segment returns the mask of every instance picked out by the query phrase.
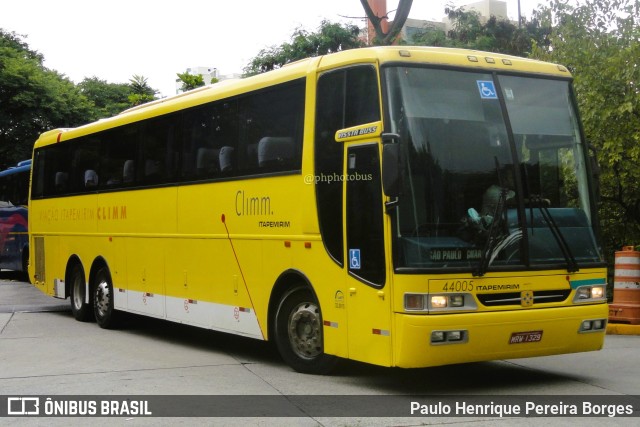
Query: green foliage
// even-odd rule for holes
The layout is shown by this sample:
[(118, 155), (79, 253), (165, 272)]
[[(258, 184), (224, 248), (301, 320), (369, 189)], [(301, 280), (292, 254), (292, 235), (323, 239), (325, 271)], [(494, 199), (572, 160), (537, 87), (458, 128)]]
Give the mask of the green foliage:
[(0, 100), (0, 169), (30, 157), (33, 145), (39, 134), (52, 128), (76, 126), (85, 122), (92, 114), (92, 105), (76, 86), (64, 76), (43, 66), (43, 57), (39, 53), (30, 50), (18, 35), (0, 30)]
[(129, 79), (131, 92), (128, 97), (128, 100), (131, 106), (135, 106), (139, 105), (156, 100), (156, 95), (157, 91), (148, 85), (148, 80), (146, 77), (139, 75), (133, 75), (130, 81)]
[(26, 58), (35, 60), (42, 65), (43, 60), (43, 56), (37, 52), (30, 50), (27, 44), (22, 40), (20, 35), (18, 35), (14, 32), (9, 33), (0, 28), (0, 48), (7, 48), (14, 51), (19, 52)]
[(130, 84), (109, 83), (94, 76), (90, 78), (85, 78), (78, 86), (81, 92), (87, 99), (93, 103), (94, 109), (94, 116), (92, 120), (109, 117), (113, 116), (130, 107), (131, 105), (128, 98), (131, 92)]
[(566, 65), (572, 72), (575, 78), (574, 85), (587, 139), (596, 147), (601, 170), (600, 183), (601, 192), (600, 215), (607, 253), (611, 255), (622, 246), (640, 243), (640, 133), (640, 0), (581, 0), (574, 6), (563, 1), (553, 0), (539, 12), (539, 17), (553, 24), (553, 31), (550, 37), (551, 43), (548, 47), (538, 46), (534, 49), (533, 57)]
[(0, 169), (31, 157), (33, 144), (40, 134), (53, 128), (73, 127), (102, 118), (114, 115), (131, 106), (154, 100), (156, 91), (148, 86), (147, 79), (141, 76), (133, 76), (129, 84), (111, 84), (94, 77), (84, 79), (80, 84), (76, 85), (63, 75), (43, 66), (44, 56), (30, 49), (21, 35), (0, 30)]
[(528, 22), (525, 18), (519, 26), (509, 21), (491, 16), (486, 22), (482, 22), (480, 15), (475, 11), (466, 11), (462, 8), (457, 8), (453, 6), (447, 6), (445, 12), (452, 24), (452, 29), (446, 33), (442, 30), (435, 28), (430, 28), (415, 36), (411, 42), (421, 45), (464, 48), (522, 56), (528, 56), (532, 50), (533, 46), (548, 46), (551, 29), (549, 25), (544, 25), (542, 21), (536, 18)]
[(429, 46), (438, 47), (453, 47), (454, 43), (447, 35), (445, 31), (438, 28), (428, 28), (412, 36), (412, 38), (408, 42), (413, 45)]
[(182, 81), (181, 91), (187, 91), (195, 89), (199, 87), (205, 86), (204, 78), (200, 75), (193, 75), (188, 72), (183, 73), (177, 73), (178, 78)]
[(311, 33), (299, 28), (293, 34), (290, 42), (286, 42), (279, 46), (274, 46), (260, 51), (244, 69), (245, 75), (253, 75), (279, 68), (288, 63), (307, 58), (364, 46), (359, 37), (359, 28), (354, 25), (345, 25), (323, 21), (317, 32)]

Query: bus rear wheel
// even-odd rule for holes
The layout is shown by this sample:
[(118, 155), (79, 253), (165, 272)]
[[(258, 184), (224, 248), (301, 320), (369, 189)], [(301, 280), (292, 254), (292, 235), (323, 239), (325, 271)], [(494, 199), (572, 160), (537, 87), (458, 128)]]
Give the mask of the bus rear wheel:
[(297, 287), (283, 294), (276, 312), (274, 329), (276, 345), (284, 361), (297, 371), (302, 373), (317, 374), (327, 374), (336, 366), (337, 357), (325, 354), (323, 350), (323, 326), (320, 307), (312, 292), (306, 287)]
[(102, 328), (107, 329), (111, 329), (117, 326), (118, 318), (118, 314), (114, 307), (114, 298), (113, 287), (109, 270), (105, 267), (101, 267), (96, 273), (93, 286), (93, 305), (95, 318), (98, 325)]
[(82, 268), (79, 264), (75, 264), (72, 268), (69, 277), (70, 289), (70, 299), (72, 312), (75, 319), (79, 321), (88, 321), (92, 320), (93, 312), (91, 300), (87, 298), (86, 286), (84, 273)]

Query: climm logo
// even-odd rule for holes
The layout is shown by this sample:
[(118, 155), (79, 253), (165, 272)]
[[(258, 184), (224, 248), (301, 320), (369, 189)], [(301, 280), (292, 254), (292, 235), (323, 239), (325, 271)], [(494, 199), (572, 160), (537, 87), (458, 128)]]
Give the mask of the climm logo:
[(55, 208), (42, 210), (39, 215), (41, 221), (47, 222), (68, 221), (93, 221), (127, 220), (127, 205), (113, 205), (111, 206), (100, 206), (96, 208), (69, 208), (59, 209)]
[(97, 219), (102, 221), (107, 220), (127, 220), (127, 205), (115, 205), (113, 206), (105, 206), (97, 208)]
[(270, 216), (275, 213), (271, 210), (271, 200), (269, 196), (257, 195), (246, 195), (244, 190), (238, 190), (235, 197), (235, 210), (237, 216)]

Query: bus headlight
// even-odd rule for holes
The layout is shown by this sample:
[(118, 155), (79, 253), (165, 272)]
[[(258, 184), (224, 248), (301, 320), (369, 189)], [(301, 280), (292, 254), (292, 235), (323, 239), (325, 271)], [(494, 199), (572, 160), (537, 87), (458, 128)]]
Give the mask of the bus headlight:
[(444, 294), (430, 294), (428, 302), (429, 304), (427, 308), (430, 312), (447, 311), (477, 310), (477, 305), (472, 294), (468, 293), (446, 293)]
[(576, 289), (576, 292), (573, 301), (575, 303), (593, 302), (606, 300), (606, 285), (595, 285), (593, 286), (582, 286)]
[(445, 340), (446, 335), (445, 331), (433, 331), (431, 335), (431, 343), (437, 343), (444, 342)]
[(605, 331), (607, 323), (607, 319), (588, 319), (590, 320), (585, 320), (581, 322), (580, 327), (578, 332), (581, 333), (597, 332), (601, 332)]
[(451, 295), (449, 298), (449, 302), (451, 307), (463, 307), (464, 305), (464, 299), (465, 301), (464, 295)]
[(468, 330), (437, 330), (436, 331), (432, 331), (430, 341), (431, 345), (453, 344), (457, 344), (464, 343), (468, 342)]
[(593, 286), (591, 289), (591, 298), (594, 299), (600, 299), (604, 298), (605, 294), (605, 291), (604, 286)]
[(404, 307), (406, 311), (418, 311), (427, 312), (473, 310), (477, 310), (477, 305), (472, 295), (468, 293), (461, 293), (451, 294), (447, 293), (441, 294), (428, 294), (406, 293), (404, 296)]
[(405, 294), (405, 310), (410, 311), (425, 311), (425, 306), (424, 302), (425, 296), (424, 294)]
[(446, 308), (448, 305), (447, 297), (445, 296), (440, 295), (430, 296), (430, 308)]

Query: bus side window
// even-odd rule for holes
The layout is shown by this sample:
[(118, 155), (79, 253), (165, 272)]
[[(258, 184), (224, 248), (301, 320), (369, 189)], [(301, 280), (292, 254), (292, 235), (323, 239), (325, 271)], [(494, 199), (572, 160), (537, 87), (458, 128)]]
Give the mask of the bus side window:
[(136, 122), (125, 126), (105, 131), (98, 134), (100, 141), (100, 169), (96, 171), (99, 177), (98, 188), (116, 189), (131, 185), (135, 180), (136, 162), (135, 158), (137, 157), (140, 125)]
[(268, 168), (273, 167), (279, 169), (290, 164), (294, 156), (294, 147), (293, 138), (287, 137), (263, 137), (258, 144), (258, 164), (260, 168)]
[(360, 176), (368, 178), (361, 180), (348, 180), (346, 184), (347, 192), (346, 202), (347, 206), (347, 245), (350, 253), (357, 250), (356, 258), (348, 260), (349, 273), (364, 280), (367, 284), (380, 287), (384, 286), (386, 273), (385, 262), (383, 222), (383, 206), (378, 148), (376, 144), (352, 146), (348, 150), (348, 171), (351, 176)]
[(34, 158), (32, 170), (31, 198), (36, 199), (46, 196), (47, 189), (45, 185), (49, 186), (49, 182), (53, 181), (53, 179), (45, 179), (50, 177), (48, 177), (45, 170), (45, 157), (46, 153), (44, 149), (39, 149), (34, 152)]
[(72, 154), (71, 168), (69, 177), (68, 190), (72, 193), (83, 193), (88, 191), (87, 189), (95, 189), (98, 183), (98, 175), (95, 170), (99, 170), (100, 162), (100, 146), (102, 138), (101, 133), (79, 138), (69, 142), (69, 149)]
[(184, 128), (182, 146), (181, 180), (192, 180), (211, 179), (217, 177), (222, 169), (221, 165), (223, 146), (229, 146), (232, 133), (229, 123), (228, 110), (232, 109), (233, 101), (225, 101), (210, 104), (185, 112), (183, 123)]
[(139, 142), (140, 146), (140, 164), (143, 170), (139, 171), (143, 174), (141, 177), (145, 183), (150, 185), (161, 184), (173, 181), (176, 177), (177, 165), (175, 165), (177, 148), (177, 137), (178, 125), (177, 116), (173, 115), (168, 115), (157, 118), (147, 122), (141, 127)]
[(304, 79), (272, 87), (268, 89), (253, 93), (240, 99), (239, 105), (241, 121), (244, 125), (240, 131), (238, 145), (237, 158), (239, 173), (245, 174), (295, 171), (301, 169), (303, 123), (304, 115)]
[(344, 128), (368, 123), (380, 120), (380, 107), (377, 74), (375, 68), (370, 66), (355, 67), (346, 71), (346, 84), (347, 92), (345, 98), (344, 121)]
[[(319, 77), (317, 91), (315, 145), (315, 176), (339, 176), (343, 174), (344, 156), (344, 145), (335, 142), (335, 133), (339, 130), (380, 120), (380, 112), (379, 91), (376, 68), (368, 65), (327, 72)], [(335, 262), (342, 266), (344, 259), (344, 241), (342, 229), (343, 219), (343, 186), (335, 183), (320, 180), (316, 182), (316, 199), (320, 229), (327, 252), (331, 255)]]

